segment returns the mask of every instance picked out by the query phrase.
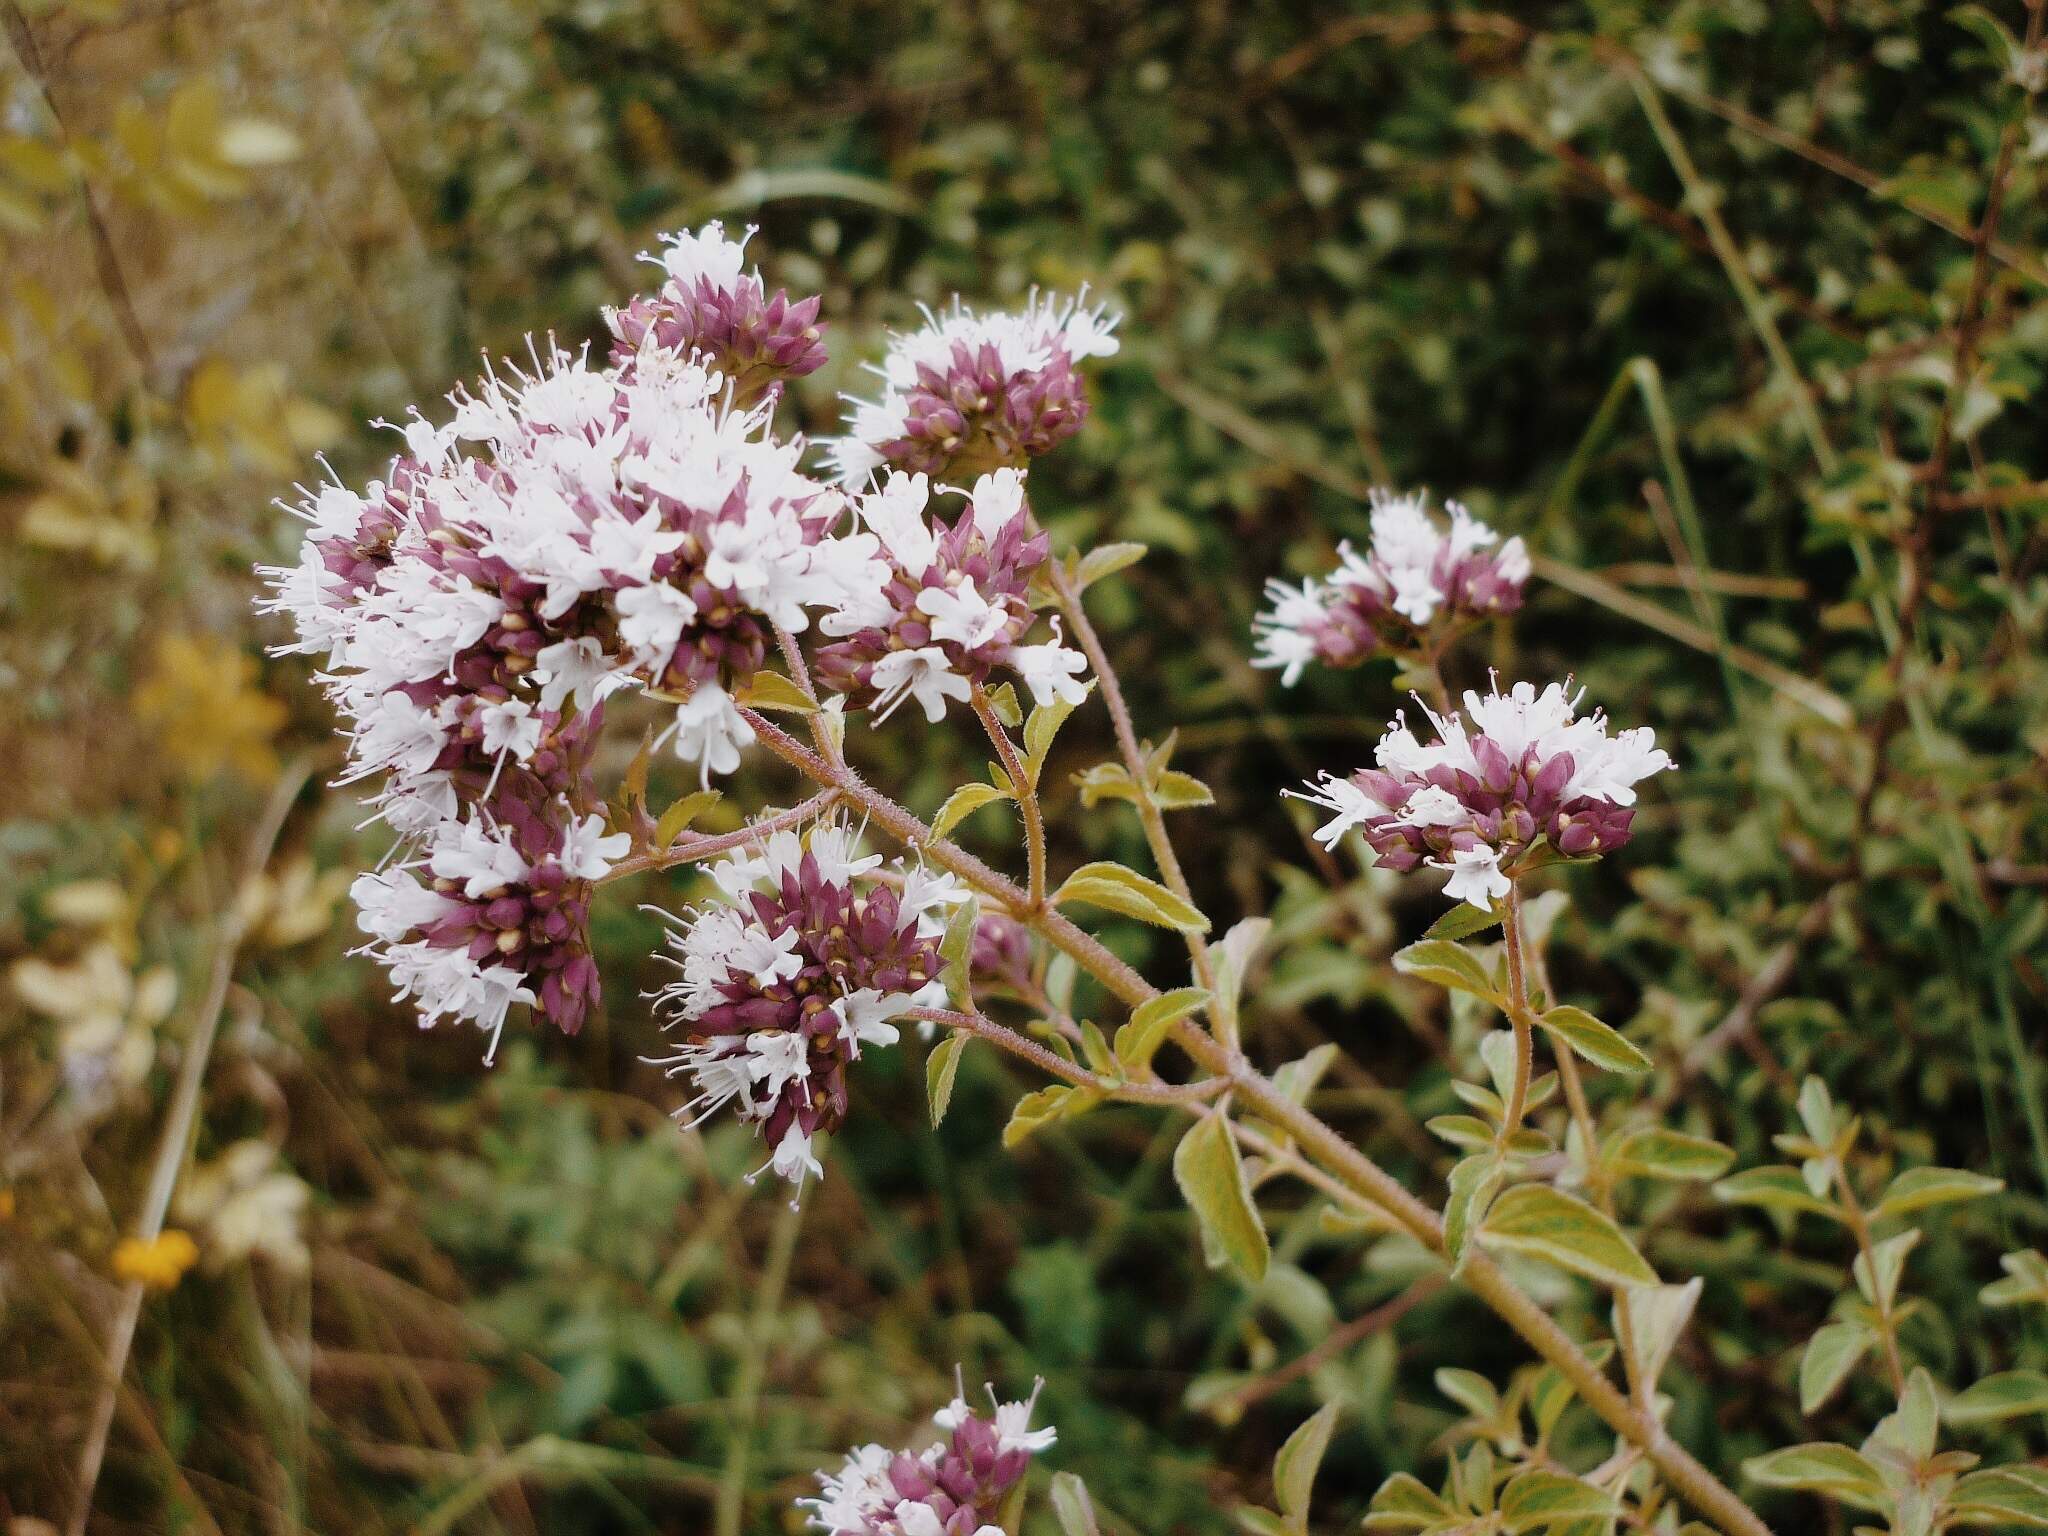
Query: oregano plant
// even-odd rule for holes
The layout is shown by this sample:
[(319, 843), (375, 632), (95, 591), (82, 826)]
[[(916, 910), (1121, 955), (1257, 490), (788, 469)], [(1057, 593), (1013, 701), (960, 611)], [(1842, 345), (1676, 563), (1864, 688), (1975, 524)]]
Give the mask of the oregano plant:
[[(1627, 853), (1639, 804), (1684, 757), (1645, 727), (1612, 722), (1568, 679), (1500, 678), (1463, 662), (1468, 632), (1513, 621), (1533, 572), (1531, 551), (1456, 504), (1377, 492), (1367, 548), (1344, 547), (1327, 576), (1281, 585), (1243, 643), (1250, 662), (1283, 674), (1392, 659), (1402, 692), (1358, 707), (1390, 722), (1373, 747), (1290, 791), (1319, 814), (1311, 836), (1333, 872), (1346, 861), (1441, 886), (1445, 912), (1391, 969), (1451, 995), (1472, 1039), (1429, 1132), (1448, 1150), (1446, 1178), (1411, 1188), (1318, 1112), (1334, 1041), (1282, 1060), (1256, 1032), (1261, 982), (1287, 940), (1264, 916), (1220, 929), (1198, 905), (1175, 831), (1213, 801), (1172, 734), (1144, 736), (1087, 608), (1089, 588), (1144, 557), (1140, 545), (1056, 548), (1032, 503), (1031, 465), (1085, 425), (1088, 363), (1118, 350), (1116, 318), (1081, 295), (998, 314), (955, 305), (893, 341), (841, 436), (816, 454), (774, 425), (785, 390), (825, 360), (819, 300), (774, 292), (718, 224), (667, 240), (658, 290), (609, 315), (608, 356), (541, 343), (400, 426), (405, 449), (376, 483), (307, 491), (302, 559), (266, 574), (349, 734), (347, 772), (394, 836), (392, 856), (353, 885), (366, 947), (425, 1024), (468, 1023), (492, 1051), (515, 1019), (576, 1033), (603, 994), (588, 932), (594, 902), (644, 901), (661, 913), (674, 978), (651, 999), (646, 1051), (674, 1080), (680, 1122), (731, 1114), (760, 1132), (760, 1171), (801, 1190), (830, 1169), (830, 1136), (861, 1109), (862, 1063), (875, 1051), (922, 1051), (931, 1120), (946, 1117), (967, 1051), (1004, 1051), (1043, 1080), (1014, 1104), (1006, 1147), (1111, 1103), (1141, 1106), (1177, 1126), (1170, 1170), (1214, 1269), (1256, 1286), (1276, 1264), (1267, 1213), (1283, 1185), (1307, 1189), (1334, 1230), (1399, 1244), (1489, 1308), (1530, 1357), (1504, 1384), (1448, 1367), (1436, 1383), (1458, 1411), (1440, 1478), (1400, 1472), (1373, 1499), (1368, 1528), (1444, 1533), (1765, 1532), (1759, 1490), (1810, 1490), (1849, 1508), (1862, 1529), (1914, 1536), (1965, 1526), (2048, 1527), (2048, 1473), (2026, 1460), (1991, 1466), (1946, 1439), (2048, 1410), (2048, 1378), (2012, 1371), (1945, 1388), (1915, 1348), (1910, 1265), (1920, 1213), (2000, 1187), (1966, 1170), (1886, 1167), (1816, 1079), (1800, 1093), (1785, 1165), (1742, 1169), (1667, 1097), (1637, 1096), (1657, 1042), (1599, 1016), (1551, 976), (1547, 940), (1567, 900), (1564, 867)], [(1725, 1204), (1829, 1222), (1854, 1276), (1795, 1367), (1798, 1408), (1819, 1413), (1872, 1361), (1890, 1406), (1863, 1437), (1783, 1447), (1724, 1480), (1670, 1432), (1663, 1373), (1686, 1345), (1703, 1284), (1645, 1257), (1645, 1218), (1674, 1192), (1709, 1184)], [(1031, 1481), (1057, 1443), (1028, 1396), (960, 1389), (925, 1446), (857, 1448), (802, 1513), (834, 1536), (1003, 1536), (1035, 1485), (1068, 1536), (1104, 1530), (1077, 1468)], [(1136, 814), (1150, 866), (1055, 858), (1047, 765), (1065, 722), (1106, 711), (1118, 753), (1073, 774), (1073, 816)], [(857, 731), (917, 728), (908, 715), (986, 746), (986, 772), (951, 789), (928, 822), (858, 767)], [(1318, 1474), (1343, 1445), (1334, 1405), (1301, 1424), (1274, 1460), (1271, 1502), (1237, 1512), (1253, 1533), (1306, 1533)], [(810, 792), (716, 834), (696, 826), (764, 758), (796, 770)], [(2048, 1260), (2012, 1252), (1986, 1306), (2048, 1305)], [(1001, 868), (957, 840), (972, 817), (997, 804), (1012, 811), (1019, 845)], [(1112, 921), (1159, 929), (1176, 960), (1138, 970), (1100, 937)], [(688, 763), (696, 786), (664, 807), (648, 802), (652, 758), (665, 751)], [(622, 773), (601, 775), (607, 715), (649, 727)], [(657, 877), (690, 866), (704, 877), (696, 906), (666, 902)], [(1581, 1457), (1560, 1425), (1597, 1422), (1605, 1452)]]

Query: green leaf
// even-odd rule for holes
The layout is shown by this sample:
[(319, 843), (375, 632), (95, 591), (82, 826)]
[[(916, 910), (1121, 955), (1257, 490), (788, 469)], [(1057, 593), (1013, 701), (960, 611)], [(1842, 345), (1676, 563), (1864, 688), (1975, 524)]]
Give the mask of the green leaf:
[(1454, 1512), (1443, 1499), (1410, 1474), (1397, 1473), (1385, 1481), (1374, 1495), (1364, 1523), (1368, 1530), (1422, 1530), (1451, 1516)]
[(1270, 918), (1249, 917), (1241, 920), (1225, 932), (1213, 951), (1213, 959), (1217, 994), (1212, 1012), (1220, 1036), (1227, 1041), (1237, 1040), (1240, 1024), (1240, 1007), (1243, 985), (1252, 963), (1265, 943), (1273, 926)]
[(722, 793), (715, 789), (702, 789), (677, 799), (665, 809), (657, 823), (654, 838), (654, 846), (657, 851), (666, 851), (675, 843), (676, 839), (709, 809), (722, 798)]
[(1210, 922), (1190, 904), (1159, 883), (1112, 862), (1092, 862), (1074, 871), (1051, 897), (1054, 905), (1077, 901), (1114, 911), (1149, 923), (1187, 933), (1204, 933)]
[(954, 906), (939, 948), (943, 978), (950, 1006), (960, 1012), (973, 1012), (975, 1007), (971, 986), (971, 963), (974, 935), (978, 921), (979, 899), (971, 898)]
[(1860, 1360), (1877, 1343), (1877, 1334), (1865, 1324), (1849, 1321), (1839, 1321), (1824, 1325), (1811, 1338), (1803, 1355), (1799, 1375), (1801, 1412), (1810, 1415), (1831, 1398)]
[(1490, 977), (1477, 958), (1457, 944), (1448, 941), (1424, 939), (1399, 951), (1392, 957), (1396, 971), (1448, 988), (1473, 994), (1499, 1006), (1502, 1000)]
[(739, 691), (736, 700), (741, 706), (758, 711), (781, 712), (808, 714), (816, 712), (818, 706), (790, 679), (779, 672), (764, 670), (755, 674)]
[(1647, 1127), (1624, 1133), (1611, 1147), (1605, 1160), (1614, 1173), (1678, 1181), (1712, 1179), (1723, 1173), (1734, 1160), (1734, 1151), (1715, 1141), (1657, 1127)]
[[(1636, 1378), (1655, 1388), (1679, 1338), (1692, 1316), (1703, 1288), (1703, 1279), (1696, 1277), (1682, 1285), (1632, 1286), (1616, 1292), (1617, 1336), (1626, 1336), (1632, 1348)], [(1628, 1324), (1626, 1331), (1619, 1326), (1619, 1319), (1625, 1316)]]
[(1161, 810), (1174, 810), (1209, 806), (1215, 803), (1213, 792), (1201, 781), (1183, 771), (1168, 769), (1160, 773), (1153, 787), (1152, 798)]
[(1271, 1254), (1267, 1235), (1254, 1207), (1239, 1154), (1225, 1115), (1211, 1112), (1198, 1119), (1181, 1140), (1173, 1156), (1173, 1174), (1183, 1196), (1196, 1215), (1213, 1251), (1253, 1284), (1264, 1279)]
[(1276, 1455), (1273, 1466), (1273, 1480), (1281, 1513), (1298, 1525), (1305, 1525), (1313, 1484), (1339, 1415), (1340, 1404), (1333, 1402), (1327, 1404), (1290, 1434)]
[(1505, 1178), (1505, 1167), (1497, 1155), (1487, 1153), (1466, 1158), (1454, 1166), (1449, 1177), (1449, 1194), (1444, 1213), (1444, 1232), (1446, 1251), (1455, 1271), (1462, 1263), (1471, 1234), (1486, 1213), (1489, 1205)]
[(1076, 593), (1083, 592), (1091, 585), (1138, 562), (1148, 553), (1147, 545), (1125, 541), (1094, 546), (1081, 558), (1072, 582)]
[(1856, 1451), (1842, 1444), (1819, 1442), (1794, 1446), (1746, 1461), (1742, 1470), (1749, 1479), (1768, 1487), (1810, 1490), (1870, 1508), (1877, 1507), (1884, 1497), (1884, 1485), (1875, 1466)]
[(1722, 1180), (1713, 1187), (1715, 1198), (1727, 1204), (1752, 1205), (1767, 1208), (1810, 1212), (1841, 1220), (1841, 1214), (1831, 1202), (1813, 1196), (1798, 1169), (1783, 1165), (1772, 1165), (1747, 1170)]
[(931, 825), (933, 837), (946, 838), (969, 814), (991, 803), (1015, 798), (1011, 794), (990, 784), (971, 781), (962, 785), (951, 794), (934, 817)]
[(1032, 710), (1023, 727), (1025, 751), (1024, 766), (1029, 784), (1035, 788), (1038, 783), (1045, 759), (1058, 732), (1077, 706), (1062, 698)]
[(1892, 1310), (1906, 1258), (1917, 1244), (1921, 1235), (1917, 1229), (1909, 1229), (1871, 1247), (1868, 1255), (1858, 1253), (1851, 1267), (1859, 1290), (1872, 1305), (1886, 1311)]
[(1936, 1205), (1977, 1199), (2000, 1191), (2005, 1187), (2003, 1180), (1959, 1169), (1932, 1167), (1921, 1167), (1902, 1172), (1891, 1182), (1871, 1212), (1873, 1221), (1895, 1218)]
[(1546, 1529), (1566, 1521), (1613, 1518), (1618, 1508), (1612, 1495), (1577, 1478), (1541, 1470), (1527, 1470), (1514, 1477), (1502, 1491), (1498, 1507), (1510, 1533)]
[(1498, 1392), (1487, 1378), (1474, 1371), (1452, 1367), (1443, 1367), (1434, 1372), (1434, 1383), (1440, 1393), (1462, 1407), (1472, 1416), (1483, 1421), (1491, 1421), (1500, 1413), (1501, 1405)]
[(935, 1129), (942, 1123), (950, 1103), (961, 1055), (972, 1037), (963, 1031), (952, 1031), (927, 1055), (926, 1068), (928, 1100), (932, 1125)]
[(1949, 1518), (1956, 1523), (1979, 1525), (2019, 1525), (2032, 1529), (2048, 1528), (2048, 1469), (2022, 1464), (1972, 1473), (1959, 1480), (1949, 1496)]
[(1985, 1377), (1949, 1400), (1943, 1411), (1943, 1418), (1952, 1425), (1962, 1426), (1982, 1424), (2030, 1414), (2048, 1413), (2048, 1375), (2032, 1370), (2014, 1370)]
[(989, 692), (988, 696), (991, 707), (999, 720), (1008, 728), (1015, 729), (1023, 722), (1023, 715), (1016, 689), (1012, 683), (1004, 682)]
[(1206, 1005), (1210, 999), (1209, 991), (1199, 987), (1187, 987), (1153, 997), (1133, 1011), (1129, 1020), (1117, 1029), (1115, 1040), (1115, 1057), (1134, 1074), (1147, 1068), (1173, 1025)]
[(1501, 924), (1501, 912), (1483, 910), (1466, 903), (1460, 903), (1435, 921), (1425, 932), (1424, 939), (1456, 942)]
[(2048, 1256), (2028, 1248), (2003, 1255), (1999, 1261), (2007, 1273), (2004, 1278), (1990, 1283), (1979, 1294), (1984, 1306), (1997, 1308), (2032, 1303), (2048, 1306)]
[(1434, 1116), (1426, 1122), (1426, 1129), (1451, 1145), (1468, 1152), (1482, 1152), (1491, 1147), (1497, 1139), (1494, 1128), (1476, 1116), (1456, 1114)]
[(1105, 761), (1071, 776), (1079, 791), (1079, 797), (1084, 808), (1093, 808), (1106, 798), (1137, 802), (1139, 798), (1137, 787), (1122, 763)]
[(1064, 1536), (1101, 1536), (1091, 1500), (1081, 1479), (1072, 1472), (1054, 1473), (1049, 1490), (1049, 1501)]
[(1939, 1429), (1939, 1396), (1930, 1373), (1923, 1367), (1915, 1367), (1910, 1374), (1896, 1410), (1880, 1421), (1866, 1441), (1866, 1449), (1884, 1448), (1911, 1462), (1923, 1461), (1934, 1455)]
[(1652, 1063), (1644, 1053), (1611, 1027), (1584, 1010), (1567, 1005), (1550, 1009), (1541, 1015), (1539, 1021), (1545, 1029), (1568, 1044), (1577, 1054), (1595, 1065), (1616, 1073), (1635, 1074), (1650, 1071)]
[(1613, 1221), (1586, 1203), (1549, 1185), (1525, 1184), (1508, 1190), (1494, 1202), (1478, 1232), (1485, 1246), (1540, 1260), (1612, 1286), (1657, 1284), (1657, 1276)]
[(1103, 1100), (1100, 1090), (1063, 1085), (1055, 1085), (1026, 1094), (1019, 1100), (1002, 1134), (1004, 1148), (1014, 1148), (1045, 1125), (1060, 1119), (1077, 1117)]

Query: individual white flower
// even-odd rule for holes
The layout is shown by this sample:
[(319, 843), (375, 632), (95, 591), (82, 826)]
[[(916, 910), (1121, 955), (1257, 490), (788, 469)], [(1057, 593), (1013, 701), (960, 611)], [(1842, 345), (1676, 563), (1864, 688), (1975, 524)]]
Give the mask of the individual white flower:
[(1056, 619), (1054, 619), (1055, 640), (1048, 643), (1012, 647), (1005, 661), (1019, 675), (1038, 707), (1048, 707), (1058, 701), (1075, 707), (1086, 700), (1089, 690), (1086, 656), (1060, 644)]
[(704, 683), (678, 708), (674, 726), (674, 749), (679, 759), (700, 764), (702, 782), (708, 786), (711, 775), (730, 773), (739, 766), (741, 750), (755, 741), (756, 734), (729, 694), (715, 683)]
[(627, 832), (607, 833), (605, 820), (601, 815), (593, 814), (581, 817), (570, 817), (564, 827), (562, 848), (557, 858), (565, 874), (574, 879), (598, 880), (608, 873), (613, 863), (627, 855), (632, 847), (632, 836)]
[(1452, 849), (1450, 862), (1434, 859), (1427, 861), (1432, 867), (1452, 871), (1443, 893), (1452, 900), (1465, 902), (1484, 911), (1491, 911), (1497, 901), (1507, 896), (1513, 884), (1500, 868), (1500, 851), (1492, 847), (1481, 846), (1469, 849)]
[(668, 665), (686, 627), (697, 615), (697, 605), (687, 594), (664, 582), (626, 588), (614, 600), (619, 617), (619, 637), (634, 665), (658, 674)]
[(964, 702), (970, 698), (972, 690), (968, 680), (953, 671), (944, 650), (932, 645), (893, 652), (874, 663), (871, 675), (876, 694), (873, 723), (879, 726), (907, 698), (915, 698), (930, 723), (937, 723), (944, 719), (947, 699)]
[(972, 580), (963, 576), (955, 585), (924, 587), (918, 594), (917, 608), (931, 619), (930, 629), (934, 639), (954, 642), (969, 650), (975, 649), (995, 638), (1004, 628), (1010, 616), (1006, 609), (991, 605), (976, 588)]
[(478, 818), (442, 825), (428, 854), (428, 864), (435, 876), (460, 883), (466, 896), (474, 900), (504, 886), (519, 884), (526, 877), (529, 867), (505, 829), (486, 825)]

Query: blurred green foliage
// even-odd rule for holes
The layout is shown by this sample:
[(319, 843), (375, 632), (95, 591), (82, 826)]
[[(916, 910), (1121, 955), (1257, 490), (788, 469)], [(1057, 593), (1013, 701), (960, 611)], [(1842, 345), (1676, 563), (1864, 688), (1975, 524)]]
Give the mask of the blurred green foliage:
[[(8, 2), (0, 97), (0, 722), (0, 952), (70, 965), (104, 942), (127, 968), (173, 966), (180, 1000), (139, 1075), (89, 1104), (54, 1016), (10, 995), (0, 1016), (0, 1517), (66, 1519), (117, 1293), (108, 1255), (137, 1210), (225, 911), (258, 914), (199, 1121), (199, 1158), (257, 1137), (310, 1187), (305, 1264), (207, 1265), (146, 1307), (100, 1484), (94, 1530), (787, 1531), (810, 1472), (858, 1441), (901, 1439), (964, 1375), (1019, 1391), (1042, 1372), (1061, 1465), (1086, 1475), (1109, 1532), (1225, 1532), (1317, 1400), (1347, 1409), (1318, 1484), (1318, 1524), (1344, 1525), (1391, 1469), (1436, 1476), (1445, 1365), (1505, 1379), (1523, 1353), (1469, 1298), (1431, 1291), (1389, 1326), (1318, 1345), (1416, 1280), (1418, 1256), (1282, 1209), (1261, 1290), (1207, 1274), (1167, 1170), (1173, 1128), (1126, 1109), (997, 1146), (1020, 1076), (971, 1050), (943, 1130), (928, 1130), (914, 1049), (862, 1063), (858, 1110), (799, 1222), (742, 1180), (752, 1147), (732, 1132), (677, 1137), (642, 1002), (655, 926), (622, 898), (599, 914), (610, 1014), (577, 1040), (537, 1039), (483, 1073), (473, 1039), (418, 1036), (348, 947), (329, 872), (375, 861), (345, 795), (305, 803), (285, 831), (299, 886), (238, 886), (248, 831), (281, 763), (331, 767), (329, 723), (298, 665), (265, 662), (246, 569), (292, 539), (270, 500), (324, 448), (345, 480), (376, 472), (392, 439), (348, 424), (400, 414), (532, 331), (590, 339), (659, 231), (717, 216), (750, 223), (770, 281), (824, 294), (835, 357), (794, 404), (815, 433), (910, 306), (1091, 284), (1127, 314), (1090, 429), (1034, 474), (1034, 500), (1061, 540), (1141, 539), (1152, 557), (1092, 594), (1141, 724), (1217, 792), (1215, 810), (1179, 814), (1200, 905), (1220, 922), (1269, 911), (1284, 942), (1251, 1010), (1251, 1049), (1269, 1062), (1340, 1044), (1317, 1104), (1432, 1199), (1450, 1157), (1423, 1133), (1479, 1028), (1385, 963), (1436, 911), (1414, 885), (1317, 864), (1280, 786), (1362, 760), (1399, 695), (1385, 671), (1313, 675), (1290, 695), (1244, 662), (1261, 579), (1323, 568), (1379, 480), (1457, 495), (1551, 561), (1523, 617), (1467, 643), (1453, 678), (1575, 676), (1624, 724), (1652, 723), (1678, 756), (1625, 856), (1580, 873), (1550, 947), (1558, 992), (1623, 1023), (1661, 1062), (1647, 1101), (1760, 1163), (1808, 1071), (1864, 1116), (1871, 1157), (1996, 1172), (2009, 1195), (1927, 1219), (1908, 1340), (1951, 1384), (2048, 1354), (1976, 1293), (2043, 1225), (2044, 649), (2039, 384), (2048, 356), (2039, 116), (2016, 4), (1956, 11), (1893, 0), (1350, 9), (1297, 2), (1019, 5), (1012, 0), (476, 0), (258, 7)], [(1717, 1469), (1800, 1438), (1858, 1438), (1885, 1400), (1873, 1379), (1803, 1423), (1790, 1384), (1847, 1259), (1677, 1186), (1629, 1209), (1659, 1267), (1707, 1277), (1700, 1322), (1667, 1378), (1674, 1433)], [(1060, 862), (1145, 856), (1127, 808), (1080, 812), (1068, 777), (1110, 751), (1093, 707), (1067, 727), (1047, 776)], [(868, 773), (927, 814), (978, 762), (963, 739), (913, 726), (853, 742)], [(84, 877), (118, 887), (119, 913), (67, 921), (50, 899)], [(1132, 925), (1108, 936), (1166, 986), (1182, 982), (1169, 946)], [(1007, 860), (1015, 830), (987, 812), (968, 839)], [(2001, 162), (1998, 239), (1972, 242)], [(1594, 1309), (1561, 1284), (1550, 1297), (1575, 1329)], [(793, 786), (758, 767), (751, 794), (788, 804)], [(2026, 1422), (1990, 1443), (2039, 1454)]]

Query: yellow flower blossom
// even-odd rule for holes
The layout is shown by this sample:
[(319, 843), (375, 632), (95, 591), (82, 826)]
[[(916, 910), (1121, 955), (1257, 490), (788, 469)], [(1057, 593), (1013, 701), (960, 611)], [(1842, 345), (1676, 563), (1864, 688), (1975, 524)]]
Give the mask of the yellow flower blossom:
[(279, 767), (270, 742), (286, 722), (287, 706), (259, 689), (255, 660), (230, 643), (207, 636), (171, 634), (159, 639), (150, 673), (134, 691), (133, 708), (137, 718), (159, 730), (163, 748), (192, 782), (206, 782), (228, 767), (251, 782), (263, 783), (274, 777)]
[(116, 1276), (126, 1281), (139, 1282), (148, 1289), (168, 1291), (177, 1285), (182, 1276), (199, 1259), (199, 1247), (186, 1232), (174, 1228), (165, 1230), (152, 1239), (125, 1238), (117, 1245), (112, 1256), (112, 1266)]

